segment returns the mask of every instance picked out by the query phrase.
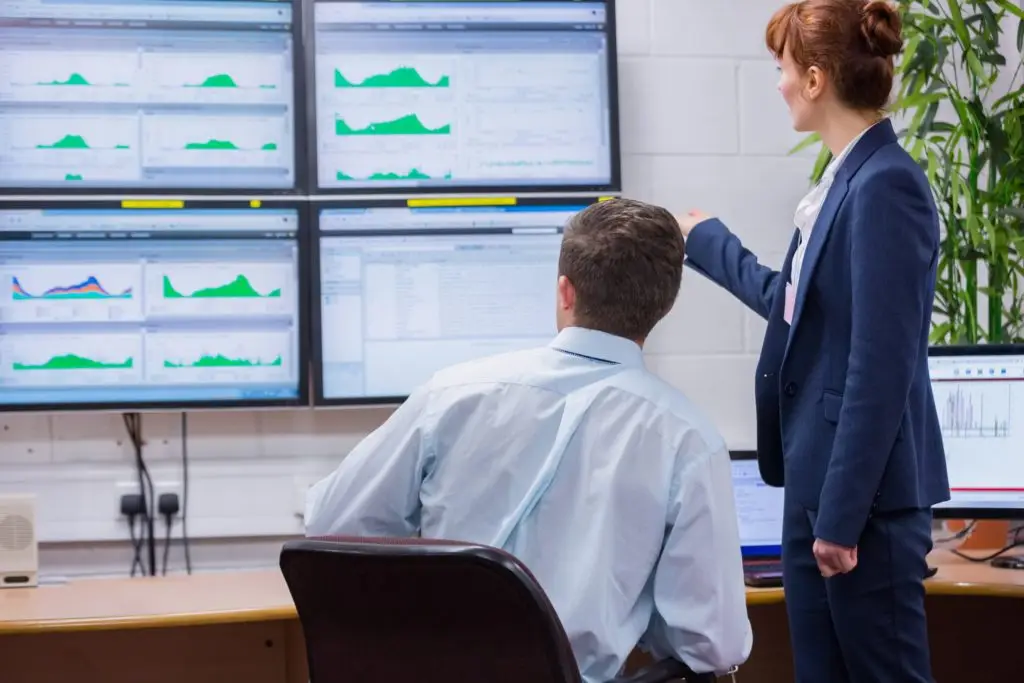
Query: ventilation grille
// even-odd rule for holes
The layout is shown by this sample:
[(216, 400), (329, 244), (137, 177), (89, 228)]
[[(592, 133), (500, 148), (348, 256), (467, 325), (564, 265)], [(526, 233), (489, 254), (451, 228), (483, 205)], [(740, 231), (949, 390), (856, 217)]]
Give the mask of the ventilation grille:
[(34, 543), (34, 530), (31, 520), (20, 514), (10, 514), (0, 511), (0, 551), (22, 551), (27, 549)]

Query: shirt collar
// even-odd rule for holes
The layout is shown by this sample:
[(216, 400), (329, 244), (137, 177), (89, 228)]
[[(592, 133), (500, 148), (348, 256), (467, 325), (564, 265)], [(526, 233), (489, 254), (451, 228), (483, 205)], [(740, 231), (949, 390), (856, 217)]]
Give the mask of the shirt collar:
[(828, 183), (831, 183), (840, 167), (849, 155), (858, 142), (871, 130), (882, 121), (873, 124), (865, 129), (852, 140), (847, 145), (838, 156), (833, 159), (828, 165), (823, 175), (823, 179), (827, 179)]
[(575, 355), (609, 363), (614, 363), (629, 366), (643, 366), (643, 355), (640, 346), (631, 340), (599, 331), (580, 327), (567, 327), (561, 331), (551, 343), (551, 348)]

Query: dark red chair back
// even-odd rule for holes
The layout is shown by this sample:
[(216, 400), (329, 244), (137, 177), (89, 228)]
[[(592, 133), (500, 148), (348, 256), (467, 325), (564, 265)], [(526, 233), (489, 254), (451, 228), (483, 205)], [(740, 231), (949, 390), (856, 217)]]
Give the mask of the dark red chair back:
[[(416, 539), (336, 538), (287, 541), (280, 556), (280, 565), (303, 627), (311, 683), (582, 683), (569, 641), (548, 598), (528, 569), (514, 557), (495, 548), (447, 541)], [(623, 680), (632, 683), (658, 683), (669, 680), (714, 681), (714, 675), (696, 675), (680, 662), (666, 660)]]

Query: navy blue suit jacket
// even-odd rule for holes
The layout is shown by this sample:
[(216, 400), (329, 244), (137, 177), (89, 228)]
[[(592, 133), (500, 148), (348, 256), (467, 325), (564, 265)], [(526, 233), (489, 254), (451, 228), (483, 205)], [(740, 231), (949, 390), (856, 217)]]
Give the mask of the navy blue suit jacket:
[(755, 382), (759, 466), (766, 484), (786, 487), (789, 496), (813, 513), (815, 537), (848, 547), (856, 546), (869, 515), (906, 509), (926, 508), (950, 498), (939, 422), (929, 379), (927, 352), (938, 256), (939, 222), (926, 175), (899, 145), (890, 122), (882, 121), (864, 134), (841, 164), (807, 242), (791, 325), (784, 320), (785, 290), (800, 233), (795, 233), (781, 272), (765, 267), (717, 218), (701, 222), (693, 228), (686, 243), (687, 263), (726, 289), (768, 321)]

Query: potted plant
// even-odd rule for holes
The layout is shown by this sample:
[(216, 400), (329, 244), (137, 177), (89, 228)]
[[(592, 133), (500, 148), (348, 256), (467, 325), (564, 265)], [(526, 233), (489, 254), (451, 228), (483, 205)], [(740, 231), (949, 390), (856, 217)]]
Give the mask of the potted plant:
[[(932, 334), (932, 343), (1001, 343), (1024, 341), (1024, 209), (1024, 89), (1021, 85), (1021, 50), (1024, 45), (1024, 9), (1009, 0), (900, 0), (896, 3), (903, 17), (905, 46), (898, 67), (898, 87), (892, 110), (904, 148), (924, 167), (935, 196), (943, 227)], [(823, 145), (811, 175), (816, 183), (832, 156)], [(1016, 53), (1011, 57), (1005, 47), (1004, 32), (1016, 30)], [(794, 152), (821, 142), (814, 135), (797, 145)]]

